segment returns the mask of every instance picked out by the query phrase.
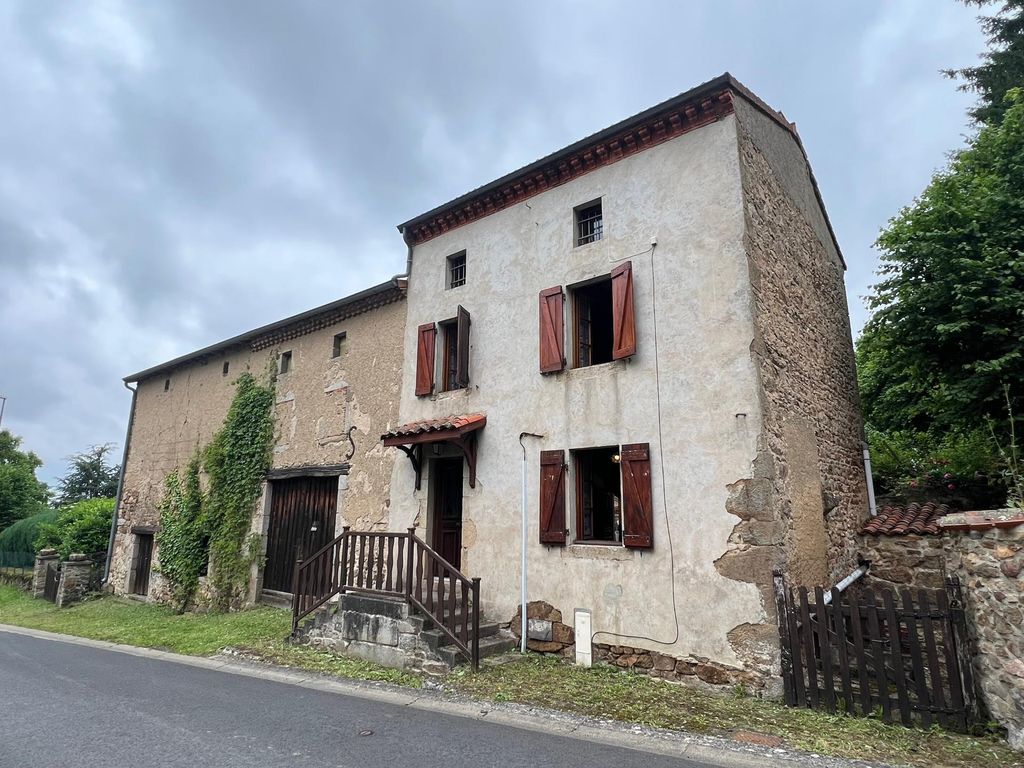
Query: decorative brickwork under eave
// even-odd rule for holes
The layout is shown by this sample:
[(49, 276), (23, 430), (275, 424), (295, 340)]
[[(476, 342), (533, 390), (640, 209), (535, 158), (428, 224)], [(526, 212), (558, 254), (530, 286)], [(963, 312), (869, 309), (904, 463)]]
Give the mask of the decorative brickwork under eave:
[(478, 196), (471, 194), (464, 204), (454, 209), (446, 208), (422, 222), (410, 224), (403, 233), (408, 244), (417, 245), (470, 222), (506, 208), (607, 165), (716, 121), (733, 112), (733, 92), (727, 87), (717, 92), (703, 95), (690, 102), (667, 109), (615, 135), (587, 145), (571, 155), (553, 158), (550, 162), (515, 177), (499, 188), (481, 192)]

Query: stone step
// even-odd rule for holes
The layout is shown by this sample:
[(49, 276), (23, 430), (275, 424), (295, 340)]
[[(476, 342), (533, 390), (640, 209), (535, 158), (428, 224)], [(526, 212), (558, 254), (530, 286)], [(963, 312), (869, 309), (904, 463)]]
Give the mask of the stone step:
[(273, 590), (264, 589), (261, 593), (259, 603), (277, 608), (281, 608), (290, 610), (292, 606), (292, 594)]
[[(487, 637), (481, 637), (479, 644), (480, 659), (501, 654), (514, 649), (517, 645), (516, 638), (506, 631), (502, 631)], [(470, 663), (468, 659), (453, 645), (447, 645), (436, 649), (439, 656), (450, 668), (462, 664)]]
[[(453, 643), (446, 633), (435, 627), (434, 628), (425, 628), (420, 635), (423, 640), (431, 649), (435, 651)], [(499, 634), (501, 625), (496, 622), (482, 622), (480, 626), (480, 635), (481, 639)], [(461, 628), (461, 623), (455, 627), (454, 632), (458, 635)], [(427, 619), (427, 626), (432, 627), (433, 623)]]

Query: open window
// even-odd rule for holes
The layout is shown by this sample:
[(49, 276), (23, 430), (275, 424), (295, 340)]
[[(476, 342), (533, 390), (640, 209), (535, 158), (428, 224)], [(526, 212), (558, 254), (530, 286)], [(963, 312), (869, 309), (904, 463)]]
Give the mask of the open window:
[[(608, 275), (571, 287), (572, 313), (573, 365), (578, 368), (605, 363), (634, 356), (637, 350), (631, 261), (619, 265)], [(545, 326), (545, 291), (541, 297), (541, 329), (543, 346), (546, 331), (552, 336), (550, 319)], [(545, 368), (545, 349), (542, 345), (542, 371), (554, 370)], [(555, 353), (549, 350), (548, 355), (553, 357)]]
[(572, 289), (574, 344), (574, 367), (585, 367), (613, 361), (612, 283), (609, 276)]
[(572, 451), (576, 482), (576, 541), (607, 543), (620, 543), (622, 538), (621, 503), (622, 496), (619, 465), (619, 450), (617, 446)]
[(436, 324), (430, 323), (419, 326), (417, 333), (416, 396), (425, 396), (433, 393), (435, 384), (434, 375), (437, 335), (439, 329), (441, 334), (441, 347), (439, 359), (441, 370), (440, 391), (449, 391), (469, 387), (470, 330), (471, 324), (469, 312), (459, 305), (456, 317)]
[[(646, 549), (653, 547), (653, 516), (649, 443), (637, 443), (624, 445), (577, 449), (570, 452), (575, 490), (575, 542), (586, 544), (623, 545), (630, 548)], [(566, 528), (566, 465), (563, 450), (547, 450), (540, 453), (539, 529), (541, 543), (547, 545), (566, 545), (569, 532)]]

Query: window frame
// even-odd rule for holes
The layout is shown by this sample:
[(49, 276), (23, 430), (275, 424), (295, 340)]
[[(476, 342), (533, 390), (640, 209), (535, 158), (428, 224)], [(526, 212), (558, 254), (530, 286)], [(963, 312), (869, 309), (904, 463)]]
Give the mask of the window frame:
[(342, 356), (343, 352), (343, 345), (347, 338), (347, 331), (342, 331), (334, 334), (332, 341), (332, 350), (331, 359), (336, 359)]
[[(605, 365), (615, 361), (614, 356), (607, 361), (599, 363), (589, 362), (585, 364), (581, 363), (581, 311), (585, 306), (589, 311), (592, 306), (591, 298), (583, 296), (582, 292), (602, 283), (607, 283), (609, 288), (609, 305), (608, 310), (612, 317), (612, 324), (614, 328), (614, 298), (612, 292), (612, 281), (611, 274), (598, 276), (566, 287), (571, 304), (572, 342), (573, 346), (571, 368), (575, 369), (592, 367), (598, 365)], [(589, 325), (590, 337), (588, 342), (589, 358), (593, 360), (593, 328), (592, 311), (587, 320)]]
[(458, 356), (458, 324), (457, 317), (437, 322), (441, 343), (440, 348), (441, 361), (440, 392), (448, 392), (462, 389), (458, 382), (457, 360)]
[[(446, 256), (445, 267), (446, 267), (445, 280), (445, 289), (449, 290), (465, 286), (467, 281), (467, 254), (466, 249)], [(456, 270), (461, 270), (461, 277), (456, 276)]]
[(291, 372), (292, 368), (293, 356), (292, 350), (281, 351), (278, 363), (278, 375), (285, 375)]
[[(602, 240), (604, 229), (603, 204), (602, 198), (598, 198), (574, 207), (573, 212), (573, 247), (582, 247)], [(596, 226), (591, 226), (586, 234), (582, 234), (581, 225), (596, 222)], [(598, 209), (598, 215), (584, 218), (581, 215), (594, 209)]]
[[(614, 451), (613, 457), (621, 457), (621, 445), (602, 445), (570, 449), (569, 454), (574, 492), (573, 501), (573, 514), (574, 528), (572, 532), (572, 543), (587, 546), (609, 546), (624, 547), (623, 514), (622, 510), (623, 500), (623, 482), (621, 462), (613, 460), (617, 467), (618, 483), (619, 514), (618, 529), (619, 539), (584, 538), (584, 474), (581, 468), (581, 455), (597, 451)], [(591, 488), (594, 484), (590, 480)]]

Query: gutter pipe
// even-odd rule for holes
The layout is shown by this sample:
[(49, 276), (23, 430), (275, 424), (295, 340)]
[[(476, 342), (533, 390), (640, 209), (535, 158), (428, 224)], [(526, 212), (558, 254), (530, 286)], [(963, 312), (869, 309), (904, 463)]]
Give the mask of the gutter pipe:
[(873, 485), (873, 476), (871, 464), (869, 447), (867, 443), (863, 444), (863, 454), (864, 468), (866, 477), (870, 516), (873, 517), (877, 515), (876, 502)]
[(115, 539), (121, 502), (123, 495), (125, 471), (129, 453), (129, 448), (132, 432), (136, 408), (137, 388), (133, 388), (126, 382), (122, 382), (126, 389), (132, 392), (132, 399), (129, 419), (122, 456), (114, 512), (112, 519), (108, 542), (108, 546), (105, 566), (101, 584), (106, 585), (109, 578), (112, 559), (113, 546)]
[[(840, 593), (844, 591), (855, 582), (864, 576), (868, 573), (870, 563), (865, 562), (861, 564), (852, 572), (834, 586)], [(823, 601), (826, 605), (831, 603), (832, 598), (831, 593), (831, 589), (823, 595)]]

